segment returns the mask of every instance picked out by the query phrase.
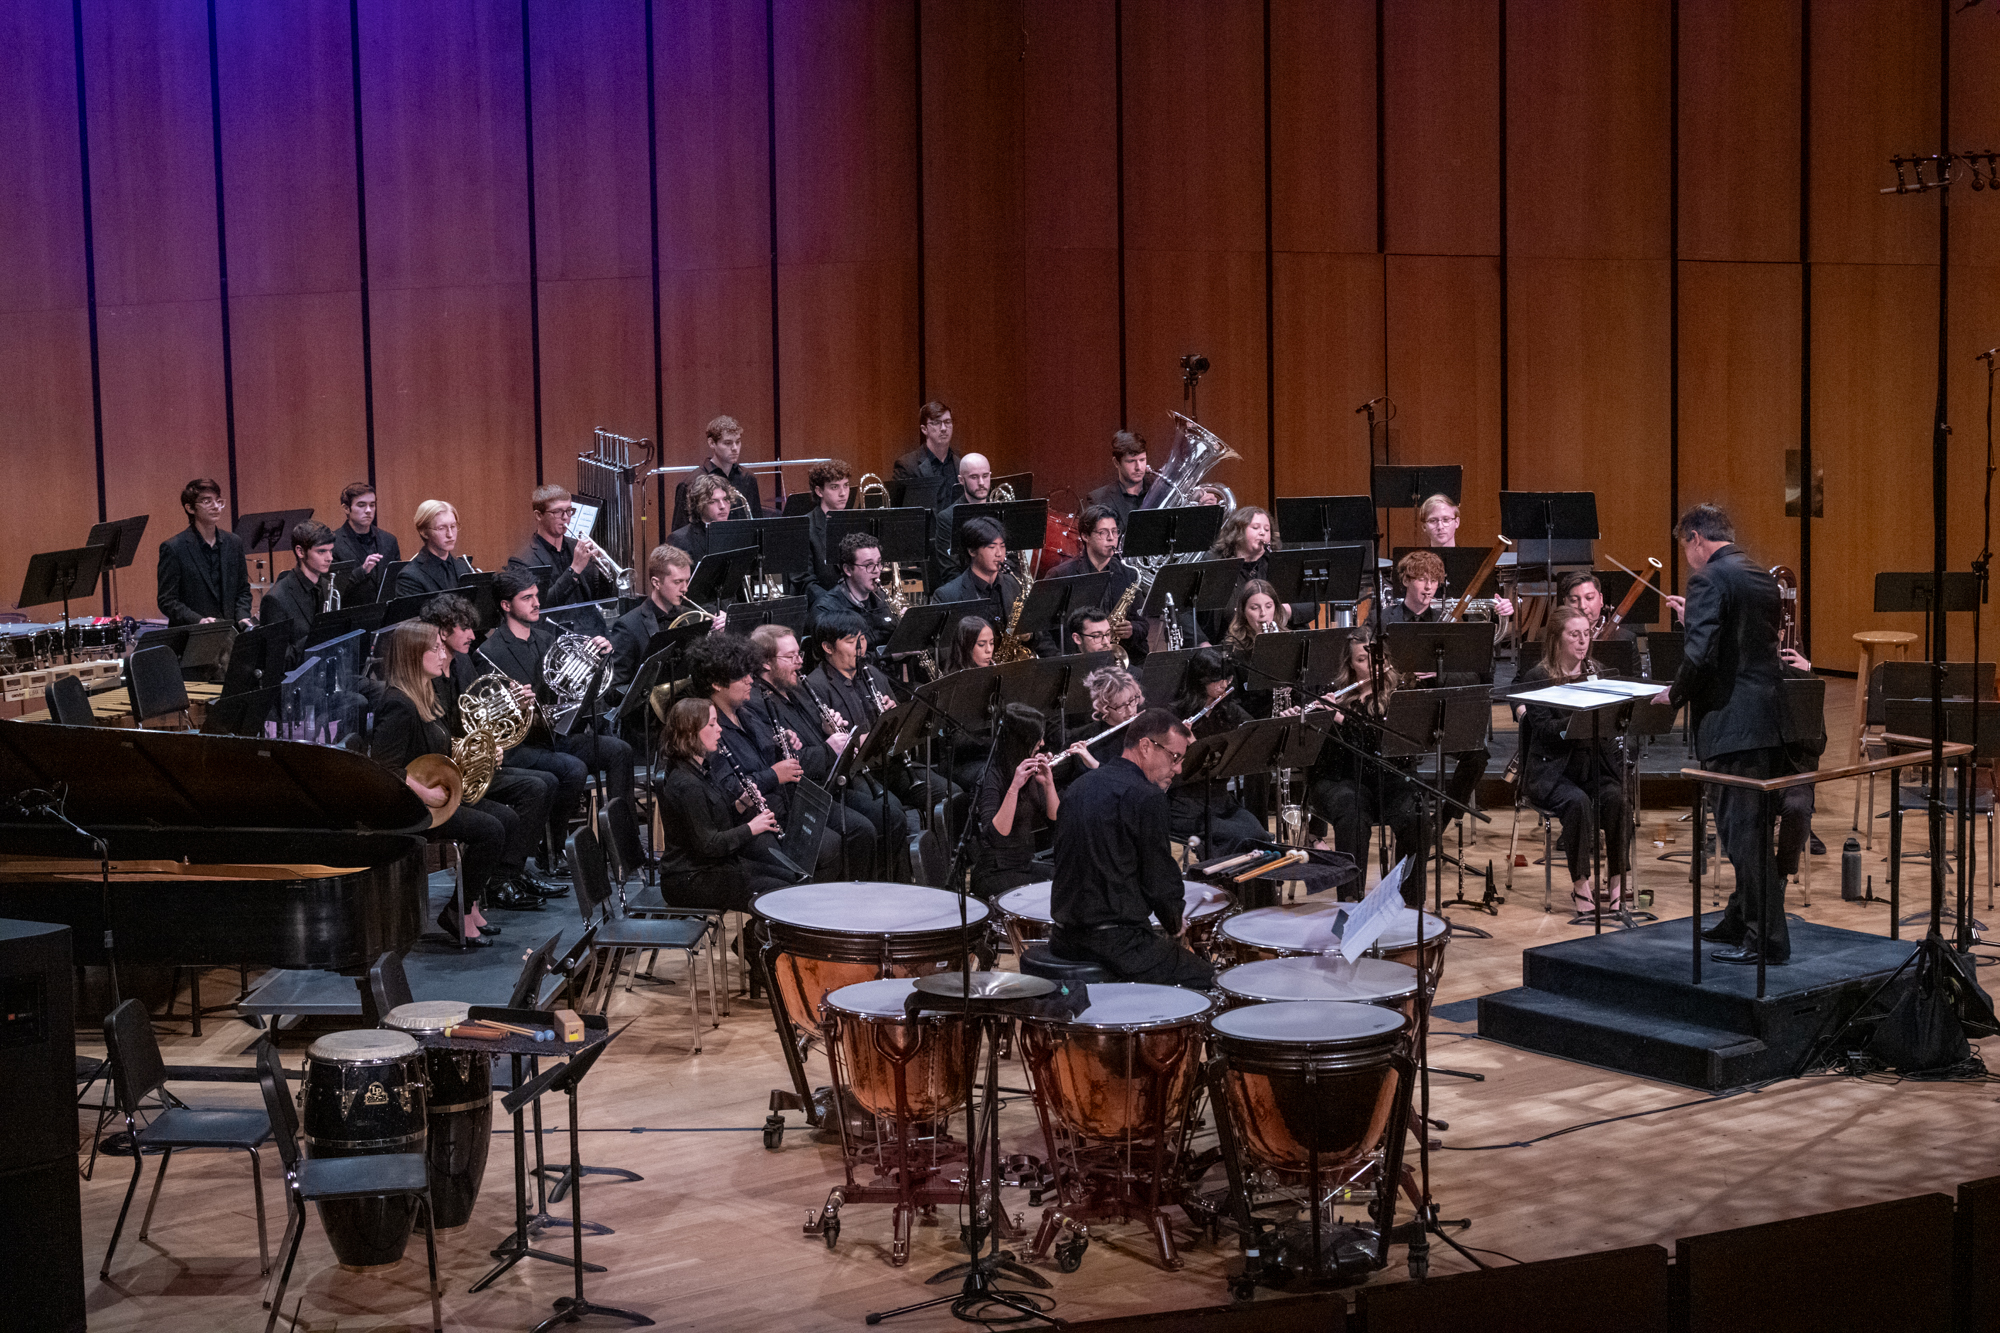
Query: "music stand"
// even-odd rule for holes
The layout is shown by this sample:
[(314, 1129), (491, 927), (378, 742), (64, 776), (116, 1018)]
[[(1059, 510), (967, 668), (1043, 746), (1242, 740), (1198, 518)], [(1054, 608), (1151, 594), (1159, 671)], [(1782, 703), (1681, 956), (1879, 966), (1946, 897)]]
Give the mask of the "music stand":
[(1019, 500), (1033, 498), (1033, 475), (1030, 471), (992, 477), (989, 495), (996, 493), (1005, 487)]
[[(620, 731), (628, 735), (636, 730), (643, 738), (649, 769), (654, 748), (652, 728), (655, 715), (650, 707), (650, 693), (667, 675), (669, 665), (680, 651), (680, 644), (670, 644), (648, 656), (637, 669), (614, 713)], [(699, 629), (705, 635), (706, 627), (683, 627), (683, 632), (688, 629)], [(635, 714), (640, 716), (635, 728), (633, 719)]]
[(395, 607), (393, 603), (374, 602), (342, 607), (334, 611), (320, 613), (313, 618), (302, 646), (308, 649), (358, 629), (375, 630), (384, 625), (388, 612)]
[(131, 565), (135, 559), (150, 516), (142, 514), (123, 519), (93, 524), (83, 546), (105, 545), (110, 551), (105, 569), (107, 585), (107, 611), (115, 616), (117, 599), (115, 572)]
[(886, 654), (891, 658), (928, 651), (935, 653), (942, 650), (944, 639), (953, 631), (960, 617), (979, 613), (985, 602), (969, 601), (932, 603), (910, 606), (897, 623), (886, 645)]
[(912, 478), (906, 481), (892, 478), (889, 485), (891, 507), (897, 508), (918, 507), (933, 511), (938, 508), (941, 500), (956, 484), (955, 479)]
[(1391, 663), (1406, 680), (1423, 671), (1435, 671), (1441, 684), (1446, 674), (1466, 674), (1485, 681), (1492, 680), (1493, 632), (1489, 623), (1404, 622), (1385, 626), (1383, 636), (1388, 646)]
[(1147, 707), (1167, 707), (1180, 697), (1184, 686), (1189, 662), (1200, 649), (1184, 648), (1177, 650), (1161, 650), (1149, 653), (1140, 665), (1139, 678)]
[(1365, 495), (1283, 497), (1276, 499), (1274, 518), (1280, 537), (1286, 547), (1357, 543), (1373, 546), (1375, 515), (1372, 497)]
[(936, 516), (932, 508), (907, 506), (898, 508), (852, 509), (828, 514), (826, 525), (826, 542), (828, 559), (837, 563), (839, 548), (846, 537), (857, 532), (864, 532), (875, 538), (880, 548), (884, 569), (899, 564), (921, 566), (929, 553)]
[(726, 603), (723, 608), (727, 618), (727, 630), (732, 633), (747, 633), (758, 626), (766, 624), (784, 625), (803, 641), (806, 632), (809, 600), (804, 594), (752, 601)]
[(400, 572), (412, 561), (408, 560), (382, 561), (376, 566), (381, 573), (380, 583), (377, 588), (375, 600), (384, 603), (388, 603), (396, 599), (395, 585), (399, 580)]
[(1171, 596), (1175, 612), (1218, 610), (1227, 606), (1242, 571), (1241, 562), (1230, 558), (1165, 565), (1157, 571), (1141, 614), (1154, 620), (1166, 614), (1167, 599)]
[(1113, 575), (1107, 571), (1037, 579), (1029, 590), (1014, 628), (1015, 636), (1030, 641), (1039, 633), (1051, 633), (1057, 641), (1057, 654), (1069, 652), (1066, 628), (1069, 616), (1075, 611), (1093, 607), (1110, 614), (1104, 596)]
[(1128, 562), (1154, 558), (1174, 559), (1204, 552), (1215, 542), (1224, 517), (1219, 506), (1202, 505), (1180, 507), (1138, 509), (1129, 514), (1121, 551)]
[[(1466, 595), (1469, 586), (1490, 553), (1490, 547), (1432, 547), (1426, 546), (1404, 547), (1392, 547), (1392, 560), (1399, 565), (1404, 557), (1417, 550), (1427, 550), (1439, 558), (1445, 568), (1447, 578), (1436, 594), (1437, 601), (1449, 604)], [(1497, 565), (1495, 571), (1489, 572), (1480, 589), (1471, 593), (1475, 597), (1493, 596), (1497, 591)], [(1607, 589), (1606, 595), (1607, 603), (1612, 600)]]
[[(1443, 888), (1445, 802), (1470, 810), (1441, 792), (1446, 778), (1444, 756), (1483, 748), (1491, 722), (1491, 687), (1486, 685), (1397, 690), (1390, 698), (1382, 735), (1382, 759), (1428, 755), (1435, 758), (1438, 787), (1432, 791), (1429, 845), (1425, 856), (1433, 862), (1435, 879), (1433, 913), (1443, 919)], [(1452, 925), (1453, 930), (1487, 939), (1491, 935), (1475, 927)], [(1422, 903), (1422, 885), (1419, 881), (1416, 906)], [(1393, 657), (1394, 631), (1404, 626), (1390, 626)], [(1460, 628), (1451, 626), (1411, 626), (1415, 628)]]
[(692, 574), (685, 597), (696, 605), (717, 604), (724, 586), (739, 587), (745, 579), (754, 578), (758, 570), (759, 549), (751, 544), (732, 549), (713, 549), (699, 561)]
[[(1933, 571), (1918, 572), (1878, 572), (1875, 581), (1874, 610), (1878, 613), (1919, 613), (1925, 616), (1925, 659), (1932, 657), (1932, 639), (1935, 580)], [(1972, 612), (1979, 606), (1979, 580), (1976, 574), (1968, 572), (1947, 572), (1944, 576), (1944, 610), (1948, 612)]]
[(269, 561), (270, 581), (276, 582), (275, 557), (277, 549), (290, 549), (290, 533), (293, 527), (310, 519), (314, 511), (309, 508), (239, 515), (234, 527), (234, 533), (242, 542), (247, 554), (256, 554), (261, 548)]
[(952, 509), (952, 532), (945, 534), (955, 552), (959, 550), (958, 535), (969, 521), (982, 517), (991, 518), (1000, 523), (1007, 548), (1010, 552), (1039, 549), (1046, 543), (1049, 501), (1043, 498), (1000, 503), (960, 503)]
[(1060, 663), (1067, 673), (1067, 687), (1064, 692), (1062, 722), (1063, 736), (1067, 737), (1067, 719), (1070, 714), (1088, 714), (1093, 704), (1084, 682), (1092, 673), (1115, 662), (1114, 655), (1109, 649), (1084, 653), (1067, 654), (1047, 660)]
[(286, 622), (267, 624), (239, 634), (232, 643), (220, 697), (224, 699), (253, 691), (280, 680), (287, 670), (290, 647)]
[(1591, 566), (1595, 558), (1591, 545), (1600, 535), (1594, 492), (1502, 492), (1500, 496), (1502, 535), (1514, 541), (1517, 571), (1538, 563), (1543, 565), (1549, 595), (1553, 596), (1556, 564)]
[(1266, 560), (1266, 577), (1276, 591), (1278, 601), (1283, 604), (1332, 602), (1351, 605), (1359, 600), (1364, 567), (1369, 558), (1370, 546), (1343, 544), (1338, 545), (1269, 551)]
[(808, 515), (819, 503), (819, 498), (809, 487), (806, 491), (787, 494), (780, 516), (789, 517)]
[(264, 736), (269, 722), (277, 709), (281, 691), (279, 685), (223, 695), (208, 705), (200, 732), (208, 735)]
[(68, 550), (39, 553), (31, 557), (17, 605), (22, 609), (59, 602), (63, 608), (65, 663), (74, 661), (68, 632), (71, 598), (88, 596), (96, 590), (98, 577), (109, 555), (109, 548), (98, 544)]
[(1382, 465), (1371, 467), (1371, 501), (1374, 509), (1419, 508), (1424, 500), (1435, 494), (1442, 494), (1456, 506), (1461, 502), (1463, 468), (1459, 465)]
[(1349, 641), (1356, 632), (1354, 628), (1338, 627), (1329, 629), (1260, 634), (1252, 638), (1248, 672), (1254, 689), (1291, 688), (1295, 704), (1305, 704), (1320, 697), (1347, 661)]

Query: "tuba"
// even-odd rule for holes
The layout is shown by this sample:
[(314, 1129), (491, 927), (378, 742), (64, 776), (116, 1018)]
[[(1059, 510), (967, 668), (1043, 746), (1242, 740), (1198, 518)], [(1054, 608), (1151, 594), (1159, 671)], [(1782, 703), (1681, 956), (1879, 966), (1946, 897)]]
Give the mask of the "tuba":
[(482, 799), (497, 770), (502, 752), (523, 742), (532, 722), (532, 711), (523, 708), (511, 678), (495, 671), (475, 679), (460, 696), (459, 707), (466, 734), (452, 743), (452, 759), (463, 779), (463, 803), (474, 804)]
[[(1225, 512), (1234, 512), (1236, 498), (1227, 486), (1204, 481), (1207, 473), (1223, 462), (1240, 459), (1240, 455), (1209, 430), (1181, 414), (1172, 413), (1176, 433), (1166, 464), (1153, 474), (1155, 481), (1149, 488), (1142, 506), (1147, 509), (1194, 506), (1198, 491), (1205, 488), (1218, 492), (1224, 500)], [(1158, 570), (1169, 563), (1184, 563), (1202, 558), (1202, 552), (1188, 552), (1169, 557), (1127, 557), (1128, 564), (1141, 571), (1142, 581), (1149, 587)]]

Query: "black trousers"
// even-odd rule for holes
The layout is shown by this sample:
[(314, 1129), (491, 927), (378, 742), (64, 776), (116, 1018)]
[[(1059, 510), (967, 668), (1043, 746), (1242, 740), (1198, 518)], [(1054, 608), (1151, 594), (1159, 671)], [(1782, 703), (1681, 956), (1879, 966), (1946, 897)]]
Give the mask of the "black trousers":
[(1170, 791), (1170, 828), (1173, 836), (1184, 840), (1190, 837), (1203, 838), (1202, 860), (1231, 855), (1260, 840), (1269, 840), (1269, 830), (1254, 813), (1237, 802), (1218, 782), (1213, 795), (1206, 798), (1201, 783)]
[(1057, 926), (1051, 940), (1051, 951), (1061, 958), (1098, 963), (1111, 970), (1119, 981), (1181, 986), (1199, 991), (1211, 988), (1214, 978), (1214, 966), (1188, 949), (1181, 941), (1147, 926), (1118, 925), (1083, 931)]
[(725, 865), (662, 877), (661, 890), (662, 900), (671, 908), (748, 911), (754, 896), (768, 890), (788, 886), (793, 882), (789, 875), (780, 874), (769, 864), (747, 856), (738, 856)]
[(1418, 792), (1403, 781), (1386, 779), (1380, 785), (1370, 780), (1335, 780), (1322, 778), (1309, 786), (1310, 811), (1331, 828), (1336, 849), (1353, 857), (1364, 873), (1339, 891), (1347, 901), (1361, 898), (1373, 826), (1386, 821), (1392, 833), (1396, 860), (1422, 853), (1422, 810)]
[(1802, 856), (1811, 832), (1811, 819), (1816, 807), (1816, 784), (1787, 788), (1782, 795), (1777, 851), (1778, 870), (1781, 875), (1788, 877), (1798, 873)]
[[(1722, 928), (1732, 935), (1740, 931), (1745, 947), (1762, 948), (1770, 961), (1784, 961), (1790, 956), (1789, 934), (1783, 908), (1784, 878), (1766, 875), (1765, 855), (1772, 846), (1775, 820), (1764, 813), (1762, 793), (1719, 784), (1709, 791), (1718, 835), (1735, 871), (1736, 887), (1725, 911)], [(1710, 757), (1701, 765), (1710, 771), (1767, 780), (1793, 771), (1783, 748), (1773, 747)], [(1767, 909), (1769, 937), (1764, 937)]]
[(1630, 870), (1629, 805), (1624, 787), (1613, 774), (1589, 772), (1586, 755), (1572, 754), (1570, 764), (1549, 793), (1533, 801), (1535, 807), (1560, 820), (1561, 830), (1559, 841), (1572, 883), (1591, 876), (1591, 832), (1594, 809), (1597, 826), (1602, 830), (1604, 863), (1607, 875), (1624, 874)]
[(523, 868), (526, 857), (538, 832), (537, 826), (523, 822), (512, 809), (490, 796), (474, 805), (464, 805), (434, 831), (441, 839), (460, 843), (463, 877), (467, 902), (478, 903), (497, 884)]
[(873, 841), (873, 868), (864, 876), (902, 882), (909, 882), (909, 840), (906, 807), (896, 794), (865, 774), (846, 787), (835, 807), (836, 813), (865, 824)]

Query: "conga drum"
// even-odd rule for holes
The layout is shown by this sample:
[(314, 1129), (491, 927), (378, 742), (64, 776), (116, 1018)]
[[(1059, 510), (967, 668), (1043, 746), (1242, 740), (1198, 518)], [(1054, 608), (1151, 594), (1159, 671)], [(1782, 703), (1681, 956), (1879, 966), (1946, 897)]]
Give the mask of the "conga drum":
[(808, 1031), (820, 1031), (822, 1001), (829, 993), (855, 983), (888, 977), (911, 978), (957, 969), (987, 928), (990, 909), (976, 898), (965, 903), (966, 924), (960, 925), (961, 899), (955, 894), (922, 886), (876, 882), (807, 884), (761, 893), (751, 904), (768, 933), (767, 957), (784, 1012), (793, 1024)]
[[(427, 1152), (437, 1231), (451, 1231), (468, 1223), (482, 1184), (492, 1137), (492, 1094), (491, 1057), (476, 1053), (425, 1047), (424, 1062), (428, 1085)], [(426, 1001), (397, 1006), (384, 1020), (387, 1027), (421, 1038), (427, 1034), (442, 1034), (445, 1029), (468, 1019), (470, 1005), (454, 1001)]]
[(1366, 956), (1351, 963), (1337, 954), (1307, 957), (1282, 957), (1241, 964), (1221, 972), (1216, 983), (1227, 1006), (1296, 1001), (1337, 1002), (1375, 1004), (1395, 1010), (1414, 1023), (1419, 981), (1412, 966)]
[[(425, 1152), (427, 1108), (423, 1053), (416, 1040), (404, 1032), (366, 1029), (335, 1033), (319, 1038), (309, 1047), (304, 1065), (302, 1129), (309, 1159)], [(418, 1202), (407, 1194), (318, 1203), (322, 1223), (339, 1264), (352, 1270), (394, 1265), (401, 1260), (416, 1217)]]
[[(1053, 882), (1041, 881), (1017, 887), (999, 896), (994, 903), (1017, 958), (1028, 944), (1048, 942), (1054, 928), (1051, 904)], [(1214, 943), (1219, 925), (1236, 907), (1236, 898), (1225, 889), (1193, 881), (1184, 881), (1184, 910), (1189, 947), (1196, 953), (1207, 957)], [(1157, 918), (1148, 918), (1157, 926)]]

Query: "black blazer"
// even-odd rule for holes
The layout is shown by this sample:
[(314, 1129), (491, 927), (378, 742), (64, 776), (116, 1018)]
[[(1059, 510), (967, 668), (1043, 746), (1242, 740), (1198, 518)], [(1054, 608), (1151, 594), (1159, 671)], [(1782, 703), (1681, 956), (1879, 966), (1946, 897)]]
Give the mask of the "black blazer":
[(259, 611), (259, 623), (266, 626), (283, 621), (287, 626), (288, 640), (295, 655), (305, 639), (323, 599), (318, 586), (307, 581), (298, 569), (293, 569), (280, 576), (263, 597)]
[[(943, 509), (956, 503), (961, 496), (957, 478), (960, 458), (955, 448), (948, 448), (945, 458), (940, 462), (926, 445), (921, 443), (918, 447), (898, 457), (893, 466), (890, 480), (896, 487), (917, 481), (938, 483), (933, 509)], [(949, 534), (941, 540), (949, 542)]]
[(543, 673), (544, 659), (558, 634), (541, 622), (533, 626), (527, 640), (518, 639), (504, 622), (480, 643), (480, 652), (508, 677), (534, 689), (538, 702), (552, 703), (555, 697)]
[(335, 559), (340, 562), (354, 562), (358, 572), (359, 564), (372, 554), (380, 554), (382, 558), (373, 570), (364, 575), (357, 572), (343, 594), (344, 604), (356, 605), (377, 600), (386, 567), (401, 559), (398, 539), (379, 525), (372, 526), (367, 534), (357, 534), (346, 521), (334, 530)]
[(729, 799), (691, 761), (674, 759), (660, 784), (658, 807), (664, 836), (659, 850), (661, 874), (668, 879), (731, 864), (754, 840), (748, 826), (748, 815), (738, 815)]
[(399, 574), (393, 596), (401, 597), (422, 594), (436, 594), (455, 590), (459, 586), (463, 557), (455, 555), (446, 560), (437, 559), (426, 547), (404, 565)]
[(602, 600), (616, 595), (611, 582), (593, 563), (587, 563), (581, 575), (571, 568), (577, 545), (576, 540), (565, 535), (559, 547), (552, 547), (538, 530), (531, 536), (522, 550), (510, 558), (508, 565), (530, 575), (533, 568), (545, 566), (554, 569), (540, 599), (542, 607), (555, 607), (581, 602)]
[(1732, 544), (1720, 548), (1687, 584), (1685, 658), (1670, 688), (1670, 702), (1690, 709), (1698, 758), (1705, 763), (1717, 756), (1782, 746), (1780, 686), (1782, 663), (1778, 653), (1780, 602), (1777, 582), (1742, 549)]
[[(1524, 704), (1519, 729), (1524, 757), (1522, 773), (1523, 790), (1537, 808), (1547, 808), (1553, 801), (1556, 789), (1566, 774), (1571, 757), (1589, 743), (1563, 739), (1570, 714), (1544, 705)], [(1616, 740), (1607, 736), (1596, 741), (1600, 774), (1614, 778), (1619, 771)], [(1549, 681), (1550, 674), (1545, 663), (1537, 663), (1521, 675), (1518, 685)]]
[(611, 697), (622, 699), (644, 661), (645, 649), (655, 634), (666, 627), (667, 619), (660, 615), (656, 604), (649, 598), (615, 621), (608, 636), (613, 646)]
[[(702, 473), (721, 476), (743, 496), (748, 505), (751, 519), (762, 519), (765, 515), (756, 479), (743, 471), (740, 463), (732, 466), (729, 472), (725, 474), (716, 469), (711, 458), (701, 464)], [(692, 481), (699, 478), (695, 477), (676, 484), (669, 530), (686, 525), (690, 518), (686, 494)]]
[(709, 552), (708, 523), (689, 523), (673, 529), (667, 543), (688, 553), (693, 564), (697, 566)]
[(438, 721), (422, 717), (414, 701), (399, 688), (387, 687), (375, 704), (373, 728), (369, 738), (370, 757), (402, 774), (409, 764), (422, 755), (431, 754), (449, 755), (450, 747), (444, 728)]
[(1004, 632), (1014, 604), (1019, 595), (1020, 585), (1011, 570), (1003, 566), (992, 583), (982, 592), (976, 576), (969, 568), (939, 588), (932, 599), (936, 604), (966, 601), (982, 601), (986, 603), (977, 611), (993, 625), (996, 635)]
[(161, 544), (158, 556), (157, 579), (157, 605), (171, 626), (195, 624), (205, 618), (234, 622), (251, 618), (251, 596), (245, 550), (239, 538), (229, 531), (218, 529), (216, 547), (219, 554), (220, 582), (211, 576), (209, 560), (197, 531), (192, 525)]

